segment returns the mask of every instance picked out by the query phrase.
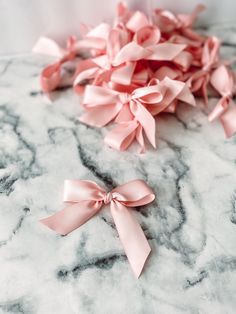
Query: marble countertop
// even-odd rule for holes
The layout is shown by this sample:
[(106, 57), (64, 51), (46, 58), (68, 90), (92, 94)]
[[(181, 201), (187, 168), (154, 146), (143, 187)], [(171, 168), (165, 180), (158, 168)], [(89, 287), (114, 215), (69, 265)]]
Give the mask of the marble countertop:
[[(193, 109), (182, 105), (176, 116), (166, 114), (157, 119), (157, 150), (149, 149), (146, 154), (139, 155), (131, 151), (119, 153), (104, 146), (103, 139), (106, 129), (98, 130), (79, 124), (76, 118), (81, 110), (78, 97), (68, 88), (53, 94), (54, 102), (50, 104), (40, 92), (38, 77), (43, 65), (49, 60), (38, 56), (25, 55), (0, 58), (0, 257), (0, 313), (47, 314), (111, 314), (234, 314), (236, 306), (236, 157), (236, 137), (226, 140), (220, 123), (208, 123), (205, 109)], [(94, 180), (108, 189), (136, 178), (144, 179), (156, 192), (156, 202), (138, 211), (137, 216), (152, 248), (152, 253), (139, 280), (135, 279), (125, 256), (108, 209), (103, 209), (99, 214), (77, 230), (64, 237), (57, 235), (40, 224), (37, 220), (63, 208), (62, 197), (63, 180), (68, 178)], [(224, 38), (223, 54), (227, 56), (236, 55), (236, 26), (216, 26), (207, 30)]]

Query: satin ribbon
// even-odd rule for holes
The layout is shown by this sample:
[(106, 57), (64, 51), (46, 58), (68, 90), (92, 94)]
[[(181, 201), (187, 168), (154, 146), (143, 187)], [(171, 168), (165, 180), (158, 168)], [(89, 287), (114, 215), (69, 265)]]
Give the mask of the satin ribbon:
[(211, 122), (219, 118), (225, 131), (226, 137), (231, 137), (236, 131), (236, 105), (232, 102), (232, 97), (234, 89), (234, 83), (232, 74), (228, 70), (225, 65), (220, 65), (212, 74), (211, 79), (211, 83), (215, 90), (222, 96), (213, 110), (208, 116), (208, 120)]
[(60, 234), (65, 235), (78, 228), (99, 212), (104, 205), (110, 205), (110, 210), (122, 244), (132, 269), (137, 278), (141, 275), (144, 265), (151, 251), (151, 249), (143, 232), (132, 211), (134, 207), (142, 206), (151, 203), (155, 198), (154, 192), (151, 189), (143, 180), (135, 180), (119, 186), (108, 192), (92, 181), (80, 180), (66, 180), (64, 186), (64, 202), (69, 203), (68, 207), (49, 217), (39, 220), (46, 226)]

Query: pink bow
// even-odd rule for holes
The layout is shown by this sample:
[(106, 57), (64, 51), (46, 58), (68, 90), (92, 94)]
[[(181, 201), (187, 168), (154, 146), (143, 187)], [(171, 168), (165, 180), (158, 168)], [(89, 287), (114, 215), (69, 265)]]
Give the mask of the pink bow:
[(234, 89), (234, 82), (232, 74), (228, 70), (225, 65), (220, 65), (212, 74), (211, 79), (211, 83), (214, 88), (222, 97), (218, 102), (214, 109), (210, 114), (208, 118), (209, 121), (213, 121), (220, 117), (220, 119), (227, 137), (231, 137), (236, 131), (236, 107), (232, 100)]
[(203, 11), (205, 9), (205, 5), (200, 4), (195, 7), (194, 11), (190, 14), (175, 14), (170, 11), (167, 10), (157, 9), (154, 11), (154, 20), (157, 25), (158, 25), (162, 32), (167, 32), (167, 33), (179, 30), (183, 32), (187, 29), (187, 30), (191, 29), (191, 27), (196, 19), (199, 13)]
[[(139, 94), (141, 90), (150, 89), (149, 97), (145, 98), (146, 102), (139, 101), (131, 102), (130, 106), (124, 106), (115, 120), (119, 124), (107, 134), (104, 140), (107, 145), (117, 150), (124, 151), (129, 147), (134, 140), (136, 140), (141, 148), (140, 153), (145, 152), (145, 146), (143, 134), (143, 131), (154, 148), (156, 147), (156, 142), (155, 138), (156, 128), (155, 120), (154, 116), (162, 112), (174, 112), (178, 99), (195, 107), (195, 101), (193, 96), (185, 83), (176, 80), (172, 80), (167, 77), (160, 82), (154, 79), (150, 81), (150, 84), (155, 83), (155, 85), (151, 85), (147, 87), (134, 90)], [(152, 93), (154, 89), (157, 94), (159, 92), (155, 97)], [(145, 104), (145, 107), (142, 105)], [(148, 100), (150, 96), (150, 100)]]
[(201, 57), (200, 64), (202, 68), (194, 73), (189, 80), (189, 82), (191, 86), (191, 91), (194, 92), (201, 90), (203, 98), (204, 98), (205, 104), (208, 104), (208, 102), (207, 87), (210, 80), (211, 73), (212, 69), (217, 63), (219, 59), (219, 53), (220, 43), (219, 39), (213, 36), (214, 37), (209, 37), (204, 44)]
[[(90, 85), (86, 87), (83, 103), (87, 111), (79, 120), (89, 125), (101, 127), (105, 125), (115, 118), (120, 112), (119, 121), (126, 121), (133, 117), (141, 124), (151, 144), (155, 147), (155, 121), (153, 117), (144, 106), (158, 104), (163, 98), (162, 92), (165, 90), (158, 85), (148, 86), (136, 89), (130, 94), (126, 93), (122, 93), (103, 87)], [(129, 107), (124, 107), (127, 103)]]
[(44, 92), (50, 92), (56, 89), (59, 85), (61, 81), (61, 67), (65, 62), (70, 61), (74, 59), (76, 55), (76, 48), (75, 46), (76, 40), (74, 36), (70, 36), (67, 42), (67, 49), (62, 49), (57, 43), (50, 39), (45, 37), (41, 37), (35, 45), (33, 49), (33, 52), (51, 55), (52, 56), (59, 57), (58, 61), (45, 67), (41, 72), (40, 81), (41, 87)]
[(135, 89), (130, 94), (113, 90), (105, 87), (90, 85), (86, 86), (83, 102), (86, 112), (78, 119), (82, 122), (92, 126), (102, 127), (116, 118), (115, 121), (119, 123), (117, 127), (107, 134), (105, 138), (105, 143), (111, 147), (123, 151), (136, 139), (141, 147), (141, 152), (145, 152), (143, 130), (147, 138), (154, 148), (156, 147), (155, 139), (156, 127), (154, 116), (164, 111), (172, 113), (175, 108), (177, 99), (194, 106), (195, 102), (194, 98), (186, 84), (182, 82), (165, 77), (160, 83), (157, 79), (152, 79), (148, 86)]
[[(127, 105), (122, 108), (116, 119), (118, 125), (107, 134), (104, 140), (107, 145), (117, 150), (124, 151), (129, 147), (134, 140), (136, 140), (141, 148), (140, 153), (145, 153), (145, 146), (143, 134), (143, 131), (154, 148), (156, 147), (156, 142), (155, 138), (156, 128), (155, 120), (154, 116), (162, 112), (174, 112), (178, 99), (195, 107), (195, 102), (194, 98), (186, 84), (176, 80), (172, 80), (167, 77), (160, 82), (154, 79), (150, 81), (150, 84), (159, 82), (157, 84), (135, 90), (133, 93), (137, 95), (149, 88), (150, 95), (149, 93), (145, 99), (145, 94), (144, 96), (145, 102), (137, 98), (129, 107)], [(156, 94), (154, 97), (154, 90)]]
[(71, 232), (81, 226), (93, 216), (100, 211), (103, 205), (110, 205), (111, 214), (113, 218), (121, 241), (130, 264), (137, 278), (139, 277), (149, 254), (151, 249), (145, 236), (140, 226), (132, 212), (131, 208), (145, 205), (151, 202), (155, 199), (155, 195), (149, 186), (142, 180), (134, 180), (115, 188), (111, 191), (107, 192), (94, 182), (85, 180), (66, 180), (64, 186), (64, 201), (70, 204), (69, 206), (55, 214), (47, 218), (39, 220), (45, 225), (60, 234), (65, 235)]

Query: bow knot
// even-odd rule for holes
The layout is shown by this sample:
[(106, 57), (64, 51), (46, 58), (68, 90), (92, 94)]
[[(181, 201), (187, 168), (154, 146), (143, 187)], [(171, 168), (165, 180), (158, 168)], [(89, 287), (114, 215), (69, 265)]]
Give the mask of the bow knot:
[(105, 205), (107, 205), (112, 201), (113, 197), (113, 196), (112, 192), (107, 192), (109, 193), (105, 193), (104, 198), (103, 200)]
[(130, 94), (126, 93), (120, 93), (119, 97), (122, 104), (125, 104), (130, 102), (131, 101), (131, 97)]

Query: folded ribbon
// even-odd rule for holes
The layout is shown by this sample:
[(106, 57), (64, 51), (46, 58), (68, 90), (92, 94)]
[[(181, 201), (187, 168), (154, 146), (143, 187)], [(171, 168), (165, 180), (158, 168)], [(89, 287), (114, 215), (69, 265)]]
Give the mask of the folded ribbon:
[(141, 274), (143, 268), (151, 249), (145, 236), (140, 226), (132, 212), (131, 208), (145, 205), (151, 202), (155, 199), (154, 193), (148, 185), (142, 180), (134, 180), (115, 188), (111, 191), (107, 192), (94, 182), (85, 180), (66, 180), (64, 186), (64, 202), (70, 203), (70, 206), (49, 217), (40, 220), (43, 224), (60, 234), (65, 235), (71, 232), (81, 226), (93, 216), (105, 205), (110, 204), (111, 214), (113, 218), (121, 241), (130, 264), (137, 279)]

